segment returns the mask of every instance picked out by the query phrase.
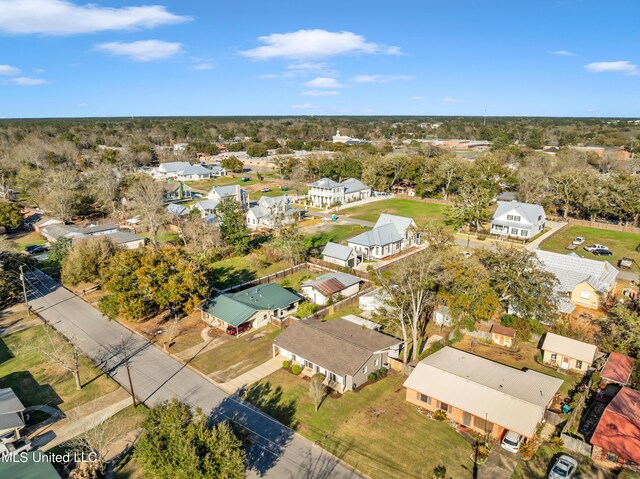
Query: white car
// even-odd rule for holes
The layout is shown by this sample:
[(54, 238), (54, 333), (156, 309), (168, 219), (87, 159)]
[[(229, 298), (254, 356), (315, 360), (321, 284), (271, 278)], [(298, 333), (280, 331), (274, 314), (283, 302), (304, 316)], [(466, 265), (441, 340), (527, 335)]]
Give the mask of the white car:
[(606, 246), (598, 244), (592, 244), (587, 246), (586, 246), (583, 248), (587, 251), (591, 251), (599, 249), (608, 250), (610, 249)]
[(573, 240), (572, 244), (576, 245), (577, 246), (582, 245), (586, 240), (586, 238), (582, 237), (577, 237)]
[(575, 472), (577, 468), (577, 462), (571, 457), (567, 455), (561, 455), (556, 461), (550, 471), (548, 475), (548, 479), (568, 479), (572, 477)]
[(508, 430), (504, 436), (501, 443), (501, 447), (506, 450), (515, 453), (517, 453), (524, 442), (525, 441), (525, 437), (513, 431)]

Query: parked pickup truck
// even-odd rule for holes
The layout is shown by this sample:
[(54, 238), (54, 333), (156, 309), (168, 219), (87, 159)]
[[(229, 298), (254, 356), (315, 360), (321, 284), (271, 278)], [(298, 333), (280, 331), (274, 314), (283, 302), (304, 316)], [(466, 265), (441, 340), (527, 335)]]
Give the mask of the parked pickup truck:
[(618, 268), (627, 270), (631, 268), (633, 264), (633, 259), (626, 257), (624, 257), (619, 260), (618, 264)]

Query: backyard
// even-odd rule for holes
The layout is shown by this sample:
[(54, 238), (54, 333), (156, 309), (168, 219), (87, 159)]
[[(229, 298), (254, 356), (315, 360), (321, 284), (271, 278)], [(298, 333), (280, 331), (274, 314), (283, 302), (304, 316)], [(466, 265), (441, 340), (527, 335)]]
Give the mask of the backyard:
[(585, 458), (576, 453), (565, 450), (558, 451), (545, 444), (539, 448), (535, 456), (531, 459), (527, 461), (520, 461), (517, 466), (511, 478), (512, 479), (546, 478), (551, 467), (557, 458), (562, 454), (566, 454), (578, 461), (578, 467), (575, 476), (577, 478), (608, 479), (613, 479), (616, 474), (593, 465), (589, 458)]
[(238, 376), (250, 370), (272, 358), (272, 348), (273, 340), (280, 334), (281, 329), (271, 324), (265, 327), (238, 337), (230, 337), (220, 345), (195, 357), (189, 364), (219, 382), (225, 382)]
[(64, 412), (118, 389), (118, 385), (96, 368), (88, 359), (81, 357), (80, 375), (83, 386), (80, 391), (76, 390), (75, 382), (71, 374), (60, 366), (47, 360), (43, 354), (29, 349), (28, 345), (44, 334), (44, 326), (35, 326), (0, 338), (0, 388), (12, 387), (25, 406), (40, 405), (44, 404), (57, 407)]
[[(570, 253), (566, 248), (576, 237), (581, 236), (586, 239), (585, 243), (575, 251), (579, 256), (591, 259), (608, 261), (615, 266), (622, 257), (629, 257), (636, 261), (632, 267), (632, 271), (639, 272), (640, 270), (637, 263), (640, 259), (640, 253), (636, 252), (636, 248), (640, 243), (640, 234), (628, 233), (581, 226), (569, 226), (542, 243), (539, 249), (560, 253)], [(591, 253), (584, 250), (583, 247), (591, 244), (601, 244), (608, 247), (613, 254), (612, 256), (604, 257), (595, 256)]]
[(367, 221), (375, 222), (381, 213), (385, 213), (413, 218), (418, 225), (429, 223), (443, 224), (446, 207), (447, 206), (428, 202), (391, 198), (341, 210), (340, 215), (348, 216)]
[(219, 289), (224, 289), (286, 269), (289, 265), (284, 262), (278, 262), (270, 264), (264, 264), (253, 254), (240, 257), (234, 257), (216, 262), (213, 266), (213, 286)]
[(313, 246), (321, 245), (322, 246), (329, 242), (339, 243), (347, 239), (355, 236), (370, 229), (362, 226), (350, 224), (338, 224), (331, 222), (323, 222), (321, 224), (305, 228), (301, 231), (308, 240), (306, 241), (313, 243)]
[(404, 377), (392, 373), (384, 379), (368, 386), (356, 393), (351, 392), (339, 397), (327, 397), (316, 413), (308, 392), (308, 382), (284, 370), (280, 370), (253, 386), (246, 394), (246, 399), (316, 443), (372, 478), (416, 478), (429, 477), (434, 467), (443, 463), (447, 468), (447, 477), (462, 478), (473, 478), (473, 468), (469, 457), (471, 450), (467, 442), (447, 423), (428, 419), (421, 415), (416, 408), (405, 401), (405, 390), (402, 386)]

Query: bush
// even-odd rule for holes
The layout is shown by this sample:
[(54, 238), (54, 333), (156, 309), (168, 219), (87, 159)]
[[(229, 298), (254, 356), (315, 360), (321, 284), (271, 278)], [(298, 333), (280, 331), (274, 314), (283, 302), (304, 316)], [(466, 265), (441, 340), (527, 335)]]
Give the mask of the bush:
[(564, 447), (564, 443), (563, 439), (559, 436), (555, 436), (550, 439), (550, 446), (555, 450), (560, 450)]
[(473, 456), (476, 462), (485, 462), (488, 457), (490, 452), (488, 448), (483, 445), (476, 445), (473, 449)]
[(596, 371), (592, 374), (591, 379), (592, 381), (591, 390), (595, 392), (597, 390), (601, 380), (601, 377), (599, 372)]
[(303, 319), (314, 314), (318, 309), (318, 305), (314, 303), (308, 302), (303, 302), (298, 308), (298, 310), (293, 315), (297, 317)]
[(433, 418), (437, 420), (438, 421), (444, 421), (447, 419), (447, 415), (445, 412), (445, 411), (439, 409), (433, 413)]
[(536, 451), (536, 446), (533, 441), (528, 441), (521, 445), (519, 452), (524, 460), (528, 460), (530, 459), (535, 455)]
[(283, 368), (288, 369), (290, 366), (290, 362), (288, 360), (284, 360), (283, 363)]
[(373, 382), (380, 378), (385, 377), (388, 372), (386, 368), (381, 368), (381, 369), (371, 372), (368, 376), (368, 380), (369, 382)]
[(294, 365), (291, 369), (292, 373), (295, 375), (299, 375), (302, 371), (302, 370), (301, 366), (297, 365)]
[(433, 469), (432, 478), (435, 479), (445, 479), (446, 477), (446, 466), (441, 464), (440, 464)]

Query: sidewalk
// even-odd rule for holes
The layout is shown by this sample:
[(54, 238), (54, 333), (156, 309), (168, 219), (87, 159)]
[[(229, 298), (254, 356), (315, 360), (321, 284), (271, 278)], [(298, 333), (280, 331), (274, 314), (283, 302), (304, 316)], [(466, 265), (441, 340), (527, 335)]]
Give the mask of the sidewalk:
[(225, 383), (216, 383), (221, 389), (230, 394), (234, 394), (239, 390), (257, 382), (275, 372), (282, 367), (284, 357), (279, 355), (247, 372)]

